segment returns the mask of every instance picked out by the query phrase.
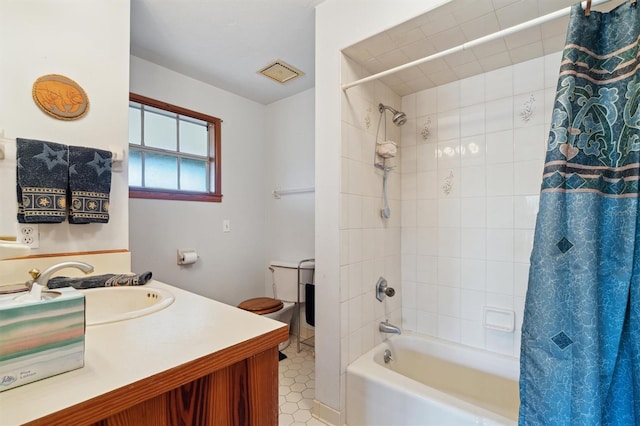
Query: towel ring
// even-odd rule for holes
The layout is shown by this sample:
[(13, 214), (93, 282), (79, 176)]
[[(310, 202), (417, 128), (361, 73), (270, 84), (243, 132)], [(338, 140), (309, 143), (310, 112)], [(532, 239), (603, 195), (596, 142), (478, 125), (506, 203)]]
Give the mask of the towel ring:
[(585, 17), (589, 17), (590, 15), (591, 9), (591, 5), (592, 1), (591, 0), (587, 0), (587, 4), (584, 13), (585, 13)]

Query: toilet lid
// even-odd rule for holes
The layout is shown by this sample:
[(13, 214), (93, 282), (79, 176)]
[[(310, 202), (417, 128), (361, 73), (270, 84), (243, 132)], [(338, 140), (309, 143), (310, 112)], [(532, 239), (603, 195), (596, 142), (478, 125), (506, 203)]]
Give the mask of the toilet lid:
[(280, 300), (267, 297), (259, 297), (246, 300), (239, 304), (238, 308), (252, 312), (260, 315), (267, 314), (280, 310), (283, 306), (283, 302)]

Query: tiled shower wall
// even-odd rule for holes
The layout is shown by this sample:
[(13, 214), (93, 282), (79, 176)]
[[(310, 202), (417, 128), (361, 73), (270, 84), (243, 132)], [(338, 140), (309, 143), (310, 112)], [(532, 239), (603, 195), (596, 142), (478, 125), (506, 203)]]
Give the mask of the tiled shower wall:
[[(385, 139), (385, 122), (381, 122), (378, 132), (379, 117), (378, 104), (382, 103), (400, 109), (401, 98), (380, 82), (372, 82), (352, 89), (343, 97), (342, 112), (342, 137), (340, 211), (340, 309), (341, 321), (340, 340), (341, 378), (343, 391), (346, 366), (362, 354), (371, 349), (385, 337), (378, 332), (378, 323), (386, 319), (400, 327), (401, 321), (401, 279), (400, 268), (401, 252), (400, 205), (401, 185), (398, 159), (393, 159), (387, 164), (395, 167), (388, 180), (388, 188), (391, 217), (383, 220), (380, 213), (382, 206), (382, 171), (374, 167), (376, 134), (380, 142)], [(375, 297), (375, 284), (381, 275), (399, 292), (396, 296), (381, 303)], [(361, 67), (343, 56), (342, 81), (352, 81), (367, 75)], [(400, 129), (391, 123), (391, 114), (387, 113), (386, 140), (399, 141)]]
[[(512, 356), (519, 356), (520, 332), (529, 265), (545, 149), (558, 75), (560, 53), (536, 59), (402, 97), (402, 109), (411, 118), (401, 130), (401, 236), (402, 324), (405, 329)], [(483, 310), (486, 306), (515, 312), (516, 331), (508, 332), (485, 328), (483, 324)]]

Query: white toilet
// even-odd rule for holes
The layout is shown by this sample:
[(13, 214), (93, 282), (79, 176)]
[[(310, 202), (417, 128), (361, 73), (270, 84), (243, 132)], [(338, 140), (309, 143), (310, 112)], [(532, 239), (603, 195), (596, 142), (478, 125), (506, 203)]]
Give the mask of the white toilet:
[[(295, 304), (298, 300), (298, 284), (313, 283), (314, 263), (305, 263), (301, 266), (299, 281), (298, 278), (298, 263), (282, 261), (270, 261), (270, 268), (272, 280), (266, 294), (273, 293), (274, 297), (260, 297), (248, 299), (240, 303), (237, 308), (239, 308), (283, 322), (290, 326), (290, 335), (292, 330), (292, 321)], [(290, 343), (290, 339), (279, 345), (279, 350), (285, 349)], [(300, 290), (300, 302), (304, 302), (304, 289), (301, 285)]]

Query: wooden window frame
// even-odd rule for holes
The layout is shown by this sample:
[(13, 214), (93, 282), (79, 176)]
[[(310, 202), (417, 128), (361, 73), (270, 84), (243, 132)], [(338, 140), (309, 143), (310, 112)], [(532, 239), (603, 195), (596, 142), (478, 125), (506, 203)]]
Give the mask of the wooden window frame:
[(208, 159), (214, 168), (214, 188), (211, 188), (211, 192), (200, 192), (176, 190), (133, 187), (129, 186), (129, 198), (158, 199), (188, 201), (215, 202), (222, 202), (221, 181), (221, 126), (222, 120), (218, 118), (180, 107), (130, 92), (129, 97), (130, 101), (165, 110), (170, 112), (208, 122), (214, 127), (214, 144), (213, 149), (214, 157)]

